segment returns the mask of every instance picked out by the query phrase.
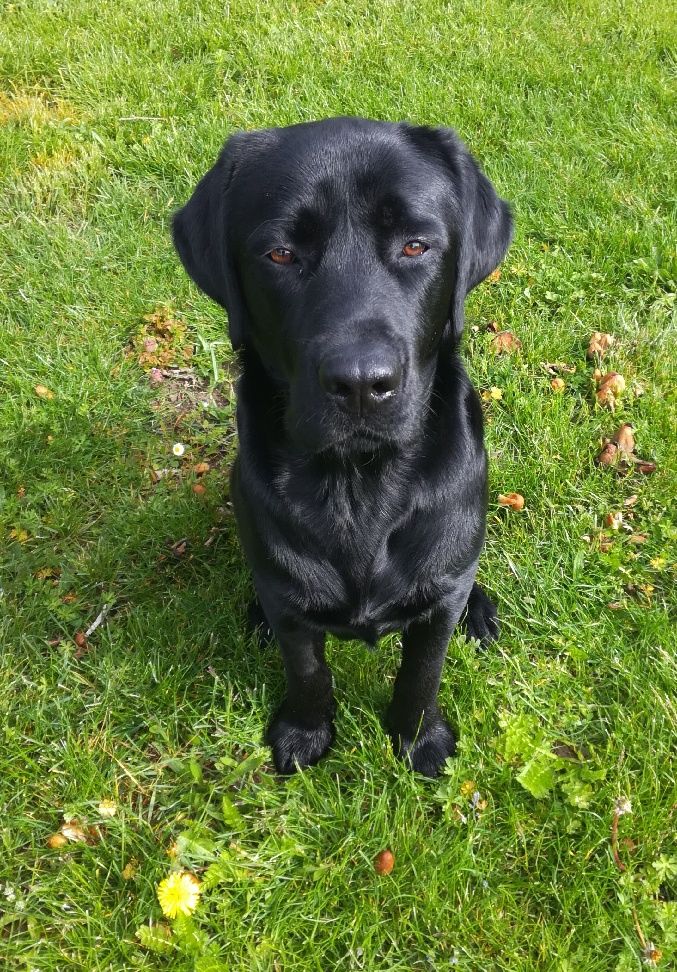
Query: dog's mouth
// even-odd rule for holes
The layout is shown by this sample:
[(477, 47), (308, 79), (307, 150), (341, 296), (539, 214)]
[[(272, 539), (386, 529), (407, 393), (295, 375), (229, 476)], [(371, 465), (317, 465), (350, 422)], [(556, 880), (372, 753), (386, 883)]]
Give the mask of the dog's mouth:
[(375, 430), (365, 426), (358, 426), (345, 434), (335, 438), (331, 442), (327, 442), (319, 451), (320, 454), (333, 455), (343, 459), (358, 456), (362, 457), (370, 455), (386, 455), (401, 446), (400, 437), (393, 434)]

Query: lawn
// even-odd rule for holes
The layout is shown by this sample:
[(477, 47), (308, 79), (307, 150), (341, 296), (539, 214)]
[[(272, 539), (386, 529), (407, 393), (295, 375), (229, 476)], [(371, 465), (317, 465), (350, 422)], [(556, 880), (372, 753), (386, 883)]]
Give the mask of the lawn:
[[(0, 966), (16, 972), (403, 970), (619, 972), (672, 965), (677, 945), (676, 645), (669, 618), (675, 571), (675, 261), (674, 18), (659, 0), (420, 1), (298, 0), (217, 4), (196, 0), (18, 0), (3, 4), (0, 25), (0, 829)], [(386, 638), (373, 654), (359, 643), (330, 642), (339, 712), (337, 741), (329, 759), (286, 781), (275, 777), (261, 733), (284, 688), (279, 654), (248, 639), (242, 622), (249, 589), (228, 500), (228, 469), (235, 450), (233, 382), (237, 372), (221, 312), (190, 283), (172, 250), (168, 221), (232, 130), (293, 123), (336, 113), (456, 126), (516, 213), (516, 239), (498, 275), (478, 288), (468, 302), (464, 355), (485, 403), (491, 469), (489, 529), (480, 578), (499, 605), (504, 629), (488, 652), (453, 638), (440, 698), (460, 736), (459, 753), (438, 782), (414, 777), (394, 757), (380, 721), (397, 668), (398, 640)], [(203, 893), (191, 917), (164, 918), (156, 886), (177, 868), (196, 874)], [(634, 426), (635, 455), (605, 466), (594, 459), (622, 422)], [(624, 376), (614, 411), (597, 400), (594, 369)], [(616, 339), (604, 355), (585, 356), (596, 330)], [(395, 856), (391, 874), (377, 874), (373, 858), (386, 848)], [(499, 506), (498, 496), (512, 491), (526, 498), (521, 512)], [(497, 349), (496, 331), (508, 331), (522, 343)]]

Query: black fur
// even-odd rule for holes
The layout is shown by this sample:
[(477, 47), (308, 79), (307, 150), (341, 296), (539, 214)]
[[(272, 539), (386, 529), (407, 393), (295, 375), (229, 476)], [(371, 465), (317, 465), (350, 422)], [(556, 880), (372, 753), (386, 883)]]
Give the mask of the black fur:
[(238, 386), (239, 455), (232, 473), (232, 495), (241, 539), (260, 603), (250, 619), (271, 629), (281, 648), (287, 676), (287, 697), (269, 727), (268, 740), (281, 773), (317, 762), (334, 739), (332, 679), (324, 655), (325, 632), (375, 643), (385, 632), (403, 631), (403, 656), (386, 722), (397, 753), (418, 771), (434, 777), (455, 748), (454, 735), (436, 707), (439, 682), (450, 635), (464, 612), (467, 633), (485, 643), (499, 633), (495, 607), (474, 581), (485, 530), (487, 476), (481, 407), (458, 355), (466, 293), (497, 267), (510, 242), (513, 227), (509, 210), (453, 131), (342, 118), (233, 136), (174, 221), (174, 243), (190, 276), (228, 311), (232, 344), (239, 350), (243, 371)]

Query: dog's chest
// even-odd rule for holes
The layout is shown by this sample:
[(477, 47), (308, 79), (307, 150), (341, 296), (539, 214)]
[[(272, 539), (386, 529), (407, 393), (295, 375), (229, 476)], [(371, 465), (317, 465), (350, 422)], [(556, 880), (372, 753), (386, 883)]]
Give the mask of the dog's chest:
[(296, 563), (290, 565), (298, 601), (316, 622), (338, 633), (374, 640), (383, 632), (398, 627), (439, 597), (443, 589), (446, 563), (443, 552), (445, 533), (441, 519), (433, 513), (424, 513), (412, 507), (408, 483), (390, 483), (373, 484), (340, 479), (324, 485), (317, 502), (309, 505), (299, 516), (304, 525), (301, 555)]

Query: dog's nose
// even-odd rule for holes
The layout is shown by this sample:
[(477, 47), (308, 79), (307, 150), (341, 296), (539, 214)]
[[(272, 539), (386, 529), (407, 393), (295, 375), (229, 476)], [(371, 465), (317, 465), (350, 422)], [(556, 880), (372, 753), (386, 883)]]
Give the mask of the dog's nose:
[(321, 386), (326, 393), (338, 403), (354, 414), (361, 415), (379, 408), (395, 395), (402, 381), (402, 370), (400, 362), (391, 352), (375, 351), (360, 354), (344, 353), (336, 353), (324, 358), (319, 367), (319, 378)]

